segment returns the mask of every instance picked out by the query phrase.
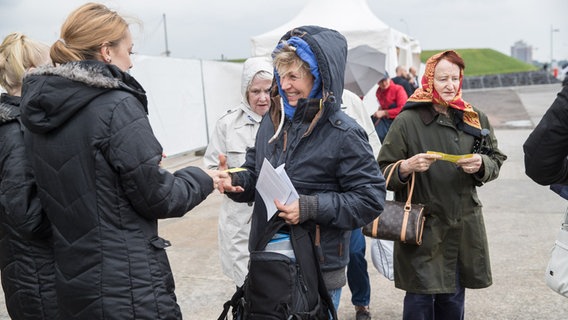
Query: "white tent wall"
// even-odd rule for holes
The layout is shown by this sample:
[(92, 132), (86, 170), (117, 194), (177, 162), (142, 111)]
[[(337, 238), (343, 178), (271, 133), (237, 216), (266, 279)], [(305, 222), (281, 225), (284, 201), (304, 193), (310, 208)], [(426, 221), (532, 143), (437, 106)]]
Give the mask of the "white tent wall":
[(390, 27), (376, 17), (370, 9), (366, 0), (310, 0), (298, 14), (298, 15), (286, 23), (270, 31), (251, 38), (252, 56), (265, 56), (270, 54), (281, 37), (292, 28), (307, 25), (318, 25), (339, 31), (346, 37), (349, 48), (366, 44), (386, 54), (386, 70), (393, 75), (396, 67), (400, 65), (420, 67), (420, 47), (418, 42), (401, 32)]
[(165, 154), (169, 156), (207, 147), (209, 134), (214, 128), (215, 123), (224, 110), (236, 105), (240, 100), (240, 76), (242, 72), (242, 64), (235, 63), (159, 57), (139, 56), (134, 57), (131, 73), (147, 92), (150, 123), (158, 140), (162, 145)]
[(207, 114), (208, 140), (214, 129), (216, 123), (219, 118), (229, 110), (235, 108), (241, 101), (241, 80), (243, 67), (243, 63), (234, 63), (228, 62), (203, 60), (203, 76), (205, 103), (205, 107)]
[[(391, 33), (393, 37), (393, 42), (395, 46), (397, 53), (397, 65), (405, 66), (407, 69), (411, 66), (416, 67), (414, 68), (419, 69), (421, 61), (420, 58), (421, 49), (418, 41), (395, 29), (391, 29)], [(390, 74), (391, 70), (388, 69)]]

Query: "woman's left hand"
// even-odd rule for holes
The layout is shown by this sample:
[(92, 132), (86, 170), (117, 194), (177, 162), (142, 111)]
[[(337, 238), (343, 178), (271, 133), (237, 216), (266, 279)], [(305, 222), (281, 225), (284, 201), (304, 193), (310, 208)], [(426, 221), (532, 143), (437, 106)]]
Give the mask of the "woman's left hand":
[(297, 200), (288, 205), (283, 204), (277, 200), (273, 200), (276, 206), (276, 208), (281, 212), (277, 215), (286, 221), (286, 223), (294, 225), (300, 223), (299, 201)]
[(464, 158), (457, 161), (456, 163), (465, 173), (472, 174), (477, 173), (481, 168), (483, 163), (482, 158), (480, 154), (473, 154), (473, 156), (469, 158)]

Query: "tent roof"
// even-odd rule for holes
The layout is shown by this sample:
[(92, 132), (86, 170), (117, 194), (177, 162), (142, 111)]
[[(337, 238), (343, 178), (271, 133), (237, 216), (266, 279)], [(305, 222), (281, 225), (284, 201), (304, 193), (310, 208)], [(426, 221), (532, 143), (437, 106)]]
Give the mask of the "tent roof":
[[(409, 37), (403, 33), (390, 27), (377, 17), (370, 9), (366, 0), (310, 0), (300, 12), (292, 19), (286, 23), (274, 29), (251, 38), (252, 56), (263, 56), (270, 55), (280, 38), (288, 31), (296, 27), (307, 25), (318, 25), (339, 31), (346, 37), (349, 49), (362, 45), (368, 45), (386, 54), (387, 71), (394, 72), (395, 67), (400, 64), (409, 65), (414, 64), (411, 55), (420, 52), (420, 47), (417, 41)], [(402, 51), (405, 56), (400, 56)]]
[(278, 40), (288, 31), (293, 28), (305, 25), (317, 25), (337, 30), (343, 34), (347, 38), (349, 47), (350, 48), (363, 44), (367, 44), (378, 49), (385, 46), (379, 41), (374, 41), (377, 43), (370, 43), (373, 38), (382, 39), (391, 32), (402, 34), (398, 31), (393, 29), (375, 16), (368, 6), (367, 0), (310, 0), (298, 14), (298, 15), (286, 23), (268, 32), (252, 37), (252, 56), (268, 55), (276, 45)]

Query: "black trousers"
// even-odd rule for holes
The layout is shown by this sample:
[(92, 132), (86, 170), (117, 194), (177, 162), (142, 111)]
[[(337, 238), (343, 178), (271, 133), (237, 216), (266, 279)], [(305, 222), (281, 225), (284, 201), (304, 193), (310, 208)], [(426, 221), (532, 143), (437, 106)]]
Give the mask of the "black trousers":
[(465, 289), (459, 285), (459, 277), (456, 275), (456, 292), (448, 294), (419, 294), (407, 292), (404, 299), (403, 320), (464, 320)]

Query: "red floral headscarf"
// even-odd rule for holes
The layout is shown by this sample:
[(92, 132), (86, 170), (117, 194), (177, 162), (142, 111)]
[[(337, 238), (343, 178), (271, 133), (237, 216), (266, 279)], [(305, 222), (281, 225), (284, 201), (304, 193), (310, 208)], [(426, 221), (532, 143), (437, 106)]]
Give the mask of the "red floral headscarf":
[(458, 92), (452, 101), (448, 102), (441, 98), (439, 94), (434, 87), (434, 74), (435, 68), (439, 61), (443, 59), (448, 52), (453, 52), (459, 56), (456, 52), (450, 50), (439, 53), (429, 58), (426, 63), (425, 72), (422, 78), (422, 87), (417, 89), (409, 98), (407, 102), (411, 103), (431, 103), (463, 111), (463, 120), (464, 124), (474, 130), (463, 130), (466, 131), (472, 131), (476, 133), (480, 132), (481, 128), (479, 116), (470, 104), (462, 99), (463, 68), (460, 68), (460, 82)]

